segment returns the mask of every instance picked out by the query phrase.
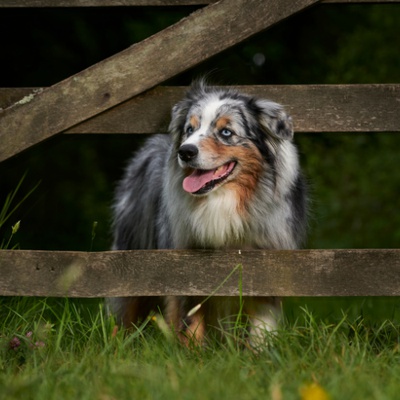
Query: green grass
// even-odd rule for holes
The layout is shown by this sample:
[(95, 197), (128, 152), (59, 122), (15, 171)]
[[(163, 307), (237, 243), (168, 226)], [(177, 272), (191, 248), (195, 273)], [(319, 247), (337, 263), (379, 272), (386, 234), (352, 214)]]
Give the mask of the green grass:
[[(271, 344), (258, 354), (249, 351), (232, 339), (223, 342), (211, 341), (206, 349), (188, 350), (166, 336), (152, 320), (132, 334), (126, 335), (121, 331), (116, 332), (114, 320), (105, 318), (102, 303), (96, 300), (12, 298), (0, 298), (0, 399), (241, 399), (300, 399), (311, 400), (336, 399), (397, 399), (400, 386), (399, 323), (378, 318), (392, 308), (391, 315), (396, 316), (396, 302), (389, 299), (367, 299), (342, 302), (351, 308), (349, 313), (342, 312), (332, 299), (308, 300), (292, 299), (285, 302), (287, 321), (278, 334), (270, 338)], [(315, 383), (321, 392), (303, 391)], [(374, 311), (363, 318), (359, 316), (370, 309)]]

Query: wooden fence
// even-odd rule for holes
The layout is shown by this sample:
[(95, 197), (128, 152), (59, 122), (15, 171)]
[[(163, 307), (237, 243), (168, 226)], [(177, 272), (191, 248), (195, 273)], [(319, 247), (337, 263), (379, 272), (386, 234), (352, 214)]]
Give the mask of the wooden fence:
[[(57, 134), (104, 133), (144, 134), (166, 131), (171, 106), (183, 95), (184, 87), (156, 87), (162, 82), (302, 10), (320, 3), (400, 2), (396, 1), (326, 0), (222, 0), (218, 2), (207, 0), (1, 0), (1, 7), (29, 7), (179, 5), (209, 4), (181, 21), (137, 44), (49, 88), (0, 88), (0, 156), (1, 162)], [(0, 295), (94, 297), (141, 295), (209, 295), (233, 271), (230, 277), (214, 295), (237, 295), (239, 275), (243, 281), (243, 295), (314, 296), (400, 296), (400, 249), (384, 250), (316, 250), (274, 251), (206, 250), (202, 251), (150, 250), (87, 253), (80, 252), (0, 250)], [(245, 86), (243, 90), (284, 103), (296, 122), (296, 132), (400, 132), (400, 84), (375, 84), (371, 85), (304, 85), (282, 86)]]

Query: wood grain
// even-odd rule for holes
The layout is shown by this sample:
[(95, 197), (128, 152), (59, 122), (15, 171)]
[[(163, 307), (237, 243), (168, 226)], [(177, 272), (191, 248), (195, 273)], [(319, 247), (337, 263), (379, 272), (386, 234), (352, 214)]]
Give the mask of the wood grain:
[(42, 251), (0, 251), (0, 295), (6, 296), (105, 297), (114, 296), (187, 295), (196, 296), (213, 294), (217, 296), (238, 296), (239, 268), (215, 294), (214, 291), (238, 265), (242, 266), (243, 295), (257, 296), (400, 296), (400, 249), (384, 250), (363, 250), (302, 250), (292, 251), (234, 250), (220, 251), (204, 250), (200, 251), (152, 250), (90, 253)]
[(51, 87), (0, 113), (0, 162), (87, 119), (121, 103), (232, 46), (294, 14), (318, 2), (313, 0), (222, 0), (197, 11), (186, 18), (143, 41)]
[[(0, 8), (3, 7), (98, 7), (133, 6), (177, 6), (200, 5), (205, 5), (217, 2), (219, 0), (0, 0)], [(324, 4), (335, 3), (398, 3), (400, 0), (324, 0), (320, 2)]]
[[(271, 99), (284, 105), (288, 113), (292, 116), (296, 132), (400, 132), (400, 84), (391, 84), (385, 85), (296, 85), (274, 86), (247, 86), (237, 87), (242, 91), (258, 97)], [(158, 87), (154, 89), (65, 132), (67, 133), (151, 133), (166, 132), (170, 118), (170, 111), (173, 105), (182, 98), (187, 88)]]
[[(237, 88), (242, 91), (263, 98), (268, 98), (285, 105), (286, 109), (293, 119), (296, 132), (400, 132), (400, 84), (378, 84), (376, 85), (292, 85), (270, 86), (242, 86)], [(188, 87), (157, 87), (72, 128), (64, 132), (71, 134), (99, 134), (104, 133), (148, 134), (166, 132), (169, 124), (171, 107), (184, 96)], [(28, 88), (0, 89), (0, 108), (4, 108), (39, 89)]]

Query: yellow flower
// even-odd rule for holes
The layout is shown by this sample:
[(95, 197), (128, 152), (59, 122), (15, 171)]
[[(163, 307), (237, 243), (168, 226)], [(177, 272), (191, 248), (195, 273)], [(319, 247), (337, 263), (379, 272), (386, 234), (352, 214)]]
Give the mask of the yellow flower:
[(301, 400), (328, 400), (331, 398), (328, 394), (321, 386), (316, 383), (313, 383), (302, 386), (300, 389)]
[(279, 384), (274, 384), (271, 388), (271, 400), (282, 400), (283, 398), (281, 387)]

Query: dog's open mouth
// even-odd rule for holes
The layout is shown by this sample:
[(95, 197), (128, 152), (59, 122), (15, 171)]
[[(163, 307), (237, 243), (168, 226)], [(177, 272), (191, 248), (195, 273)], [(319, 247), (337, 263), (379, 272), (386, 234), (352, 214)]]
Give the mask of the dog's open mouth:
[(183, 184), (183, 189), (187, 192), (197, 195), (208, 193), (210, 191), (216, 186), (228, 178), (233, 171), (237, 162), (231, 161), (215, 169), (211, 170), (206, 170), (196, 169), (188, 176), (184, 179)]

